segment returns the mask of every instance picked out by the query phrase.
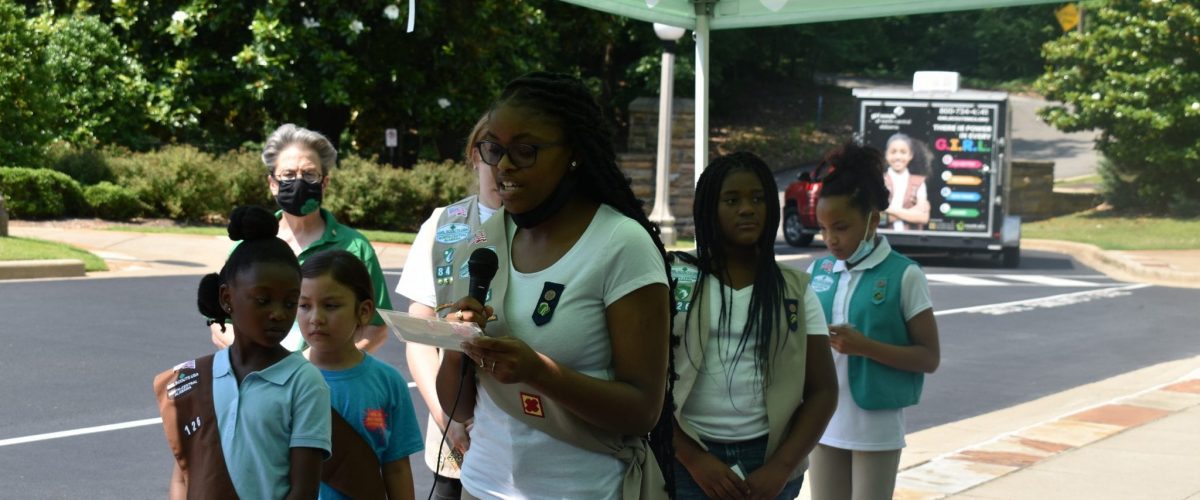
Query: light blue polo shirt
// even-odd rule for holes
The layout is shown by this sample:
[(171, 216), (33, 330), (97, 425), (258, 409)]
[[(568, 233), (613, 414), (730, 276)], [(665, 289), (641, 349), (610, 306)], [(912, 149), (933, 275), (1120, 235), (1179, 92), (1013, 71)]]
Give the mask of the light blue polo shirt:
[(237, 494), (242, 498), (283, 498), (289, 490), (290, 448), (299, 447), (323, 449), (325, 458), (329, 458), (331, 447), (331, 408), (330, 391), (319, 371), (298, 353), (293, 353), (265, 369), (247, 374), (239, 387), (230, 365), (229, 352), (228, 348), (216, 352), (213, 362), (213, 397), (224, 458)]

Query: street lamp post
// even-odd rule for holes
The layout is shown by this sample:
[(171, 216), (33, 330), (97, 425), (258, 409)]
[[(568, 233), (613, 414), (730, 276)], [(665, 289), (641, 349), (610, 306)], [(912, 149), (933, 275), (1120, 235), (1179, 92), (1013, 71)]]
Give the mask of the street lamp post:
[(655, 23), (654, 28), (656, 34), (663, 42), (662, 66), (661, 73), (657, 155), (656, 168), (656, 191), (655, 202), (649, 219), (660, 227), (660, 236), (664, 245), (674, 245), (676, 241), (675, 220), (670, 210), (669, 200), (670, 180), (670, 152), (672, 136), (672, 119), (674, 50), (679, 39), (686, 33), (686, 29)]

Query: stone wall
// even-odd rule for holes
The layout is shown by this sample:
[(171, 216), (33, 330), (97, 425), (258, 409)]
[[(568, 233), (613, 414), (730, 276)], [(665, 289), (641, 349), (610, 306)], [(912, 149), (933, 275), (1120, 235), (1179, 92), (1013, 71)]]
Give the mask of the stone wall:
[(1012, 163), (1010, 201), (1009, 214), (1021, 215), (1023, 221), (1034, 221), (1081, 211), (1095, 207), (1101, 201), (1097, 193), (1057, 191), (1054, 188), (1054, 161), (1014, 160)]
[[(694, 100), (678, 98), (673, 101), (673, 114), (669, 177), (671, 214), (676, 220), (675, 228), (677, 236), (691, 238), (694, 234), (694, 225), (692, 219), (692, 206), (694, 195)], [(656, 158), (657, 154), (659, 97), (636, 98), (629, 106), (629, 132), (627, 152), (618, 155), (618, 163), (627, 176), (631, 178), (634, 194), (645, 203), (644, 208), (648, 214), (654, 207)]]

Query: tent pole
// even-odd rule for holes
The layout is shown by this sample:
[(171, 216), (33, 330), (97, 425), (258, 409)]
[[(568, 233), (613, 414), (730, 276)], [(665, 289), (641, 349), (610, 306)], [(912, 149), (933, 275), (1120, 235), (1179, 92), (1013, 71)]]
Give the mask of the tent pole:
[(709, 141), (708, 132), (709, 118), (708, 114), (709, 84), (709, 62), (710, 42), (709, 13), (698, 3), (697, 7), (696, 26), (694, 31), (696, 44), (695, 73), (695, 108), (694, 112), (695, 126), (694, 135), (695, 139), (694, 166), (695, 180), (697, 184), (701, 174), (708, 162)]

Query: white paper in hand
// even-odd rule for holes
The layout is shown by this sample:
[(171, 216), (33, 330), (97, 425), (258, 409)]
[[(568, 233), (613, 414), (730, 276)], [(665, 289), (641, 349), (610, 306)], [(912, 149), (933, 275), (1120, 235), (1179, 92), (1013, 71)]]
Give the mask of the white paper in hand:
[(394, 335), (401, 341), (423, 344), (454, 351), (462, 351), (461, 343), (474, 337), (482, 335), (482, 331), (475, 323), (450, 322), (440, 319), (421, 316), (414, 316), (404, 312), (385, 309), (378, 309), (378, 311)]

